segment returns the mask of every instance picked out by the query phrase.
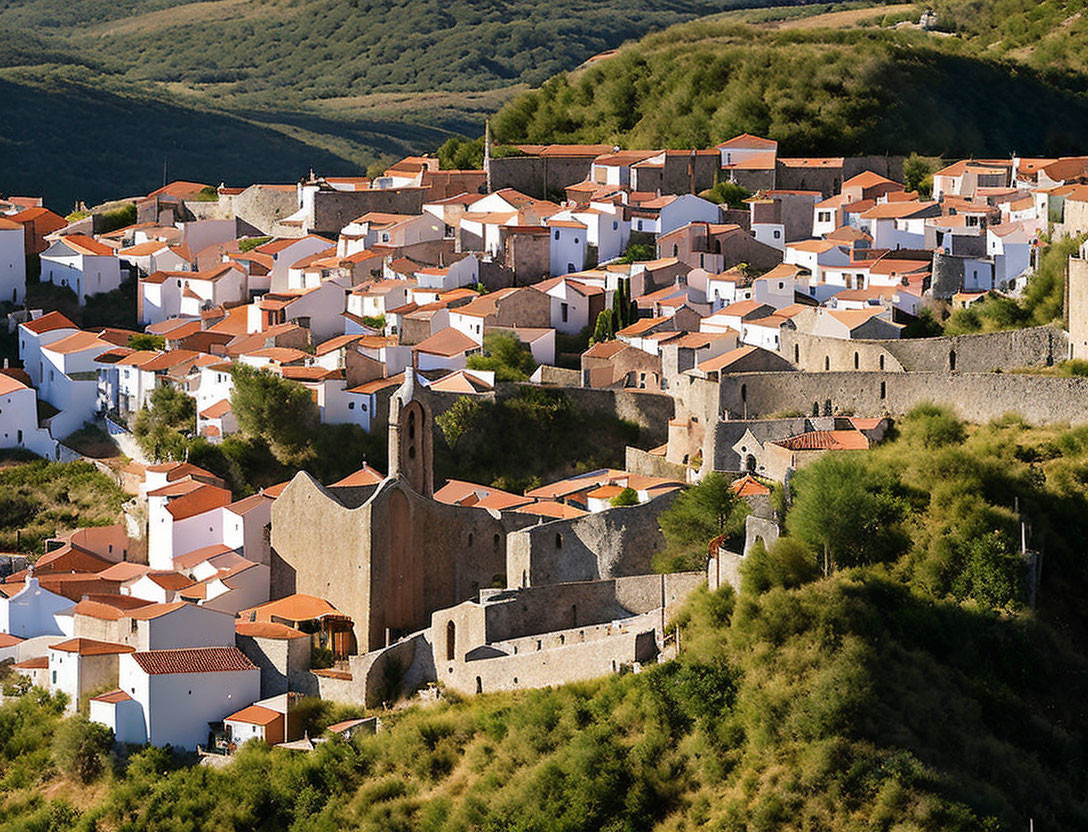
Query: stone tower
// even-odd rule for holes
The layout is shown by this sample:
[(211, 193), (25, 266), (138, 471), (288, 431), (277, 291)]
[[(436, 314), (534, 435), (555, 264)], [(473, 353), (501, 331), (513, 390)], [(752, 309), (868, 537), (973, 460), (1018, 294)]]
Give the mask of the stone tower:
[(433, 497), (433, 426), (431, 409), (421, 398), (417, 388), (414, 370), (410, 367), (405, 369), (405, 380), (390, 400), (388, 436), (389, 446), (389, 477), (401, 477), (413, 491), (422, 496)]
[(1069, 359), (1088, 359), (1088, 246), (1083, 246), (1078, 256), (1069, 257), (1065, 287), (1065, 316), (1069, 339)]

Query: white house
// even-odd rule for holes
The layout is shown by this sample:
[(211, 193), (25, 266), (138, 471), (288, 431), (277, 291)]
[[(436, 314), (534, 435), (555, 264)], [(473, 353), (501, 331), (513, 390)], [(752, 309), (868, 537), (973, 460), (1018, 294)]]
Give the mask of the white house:
[(0, 596), (0, 632), (26, 639), (50, 635), (62, 635), (63, 631), (54, 617), (56, 613), (73, 605), (69, 599), (42, 588), (30, 569), (27, 574), (23, 588), (9, 597)]
[(718, 145), (717, 149), (721, 152), (721, 166), (725, 168), (734, 167), (740, 165), (760, 163), (769, 156), (770, 167), (773, 171), (777, 148), (776, 141), (744, 133)]
[(15, 305), (22, 305), (25, 295), (26, 284), (25, 233), (23, 225), (0, 216), (0, 302), (9, 302)]
[(584, 223), (568, 219), (549, 219), (547, 223), (551, 234), (550, 255), (550, 267), (552, 276), (564, 275), (584, 269), (587, 244), (587, 229)]
[[(260, 698), (260, 671), (237, 647), (209, 647), (203, 648), (144, 651), (120, 656), (118, 691), (131, 700), (114, 697), (118, 702), (92, 705), (92, 718), (112, 728), (118, 741), (124, 743), (166, 745), (192, 750), (209, 742), (210, 724), (217, 722)], [(119, 711), (117, 705), (129, 701), (136, 703), (143, 718), (138, 723), (126, 711), (133, 706), (126, 705)]]
[(988, 227), (986, 231), (987, 245), (987, 255), (994, 260), (994, 283), (997, 288), (1004, 286), (1009, 288), (1030, 268), (1032, 237), (1025, 229), (1021, 223), (1010, 222)]
[(237, 264), (230, 261), (202, 271), (158, 271), (139, 281), (138, 316), (141, 324), (154, 324), (175, 317), (199, 317), (201, 311), (206, 308), (244, 302), (248, 296), (248, 278), (244, 270)]
[(117, 254), (120, 260), (134, 267), (143, 275), (148, 275), (160, 271), (182, 272), (191, 270), (191, 264), (177, 249), (164, 240), (154, 239), (139, 244), (120, 249)]
[(632, 208), (631, 229), (658, 235), (665, 234), (694, 222), (718, 223), (721, 217), (720, 208), (715, 204), (692, 194), (665, 195), (641, 202)]
[(42, 367), (42, 378), (38, 389), (40, 397), (61, 411), (51, 418), (49, 428), (53, 438), (62, 439), (93, 418), (98, 406), (97, 358), (102, 353), (114, 348), (113, 344), (99, 338), (96, 333), (79, 331), (42, 347), (40, 351)]
[(74, 291), (81, 307), (87, 297), (119, 288), (122, 280), (120, 262), (113, 249), (86, 235), (69, 235), (58, 239), (41, 254), (41, 282), (70, 288)]
[(63, 692), (69, 697), (67, 708), (73, 712), (79, 707), (81, 696), (102, 687), (117, 685), (119, 655), (134, 652), (134, 648), (128, 645), (83, 638), (72, 638), (49, 646), (48, 656), (49, 662), (50, 688), (52, 692)]
[(223, 542), (223, 507), (231, 503), (230, 491), (216, 486), (190, 479), (185, 479), (148, 492), (148, 530), (147, 541), (148, 563), (154, 570), (171, 571), (174, 567), (174, 558), (205, 546)]
[(475, 255), (469, 253), (456, 262), (444, 267), (424, 267), (415, 273), (418, 287), (448, 290), (466, 286), (474, 286), (478, 281), (479, 262)]
[(407, 301), (409, 288), (413, 285), (407, 281), (387, 279), (360, 284), (352, 289), (347, 298), (347, 312), (362, 317), (382, 317), (390, 310), (404, 305)]
[(599, 286), (590, 285), (570, 277), (554, 277), (533, 285), (533, 288), (549, 296), (551, 306), (550, 321), (554, 329), (565, 334), (577, 334), (587, 327), (594, 325), (598, 314), (605, 309), (605, 290)]
[(435, 369), (457, 370), (465, 368), (468, 356), (479, 353), (482, 349), (479, 343), (453, 327), (448, 327), (412, 347), (416, 369), (425, 371)]
[(864, 230), (873, 238), (873, 248), (896, 249), (922, 249), (926, 244), (926, 219), (940, 215), (941, 211), (940, 204), (933, 202), (886, 202), (877, 205), (860, 214), (860, 220)]
[(405, 215), (376, 212), (368, 212), (344, 226), (340, 233), (337, 244), (337, 254), (342, 258), (377, 245), (384, 245), (401, 248), (422, 242), (442, 240), (445, 235), (445, 223), (428, 211), (418, 215)]
[(622, 205), (602, 204), (602, 206), (591, 205), (589, 208), (570, 212), (570, 218), (585, 225), (587, 229), (587, 240), (589, 245), (597, 248), (597, 263), (603, 263), (621, 256), (627, 248), (630, 234), (630, 222), (624, 218)]
[(806, 268), (811, 276), (809, 283), (809, 294), (822, 301), (835, 292), (825, 292), (824, 270), (846, 267), (851, 263), (850, 246), (834, 240), (807, 240), (787, 244), (784, 255), (784, 263)]
[(48, 430), (39, 427), (37, 407), (37, 392), (11, 376), (0, 373), (0, 448), (25, 448), (47, 459), (54, 459), (58, 446)]
[(346, 289), (334, 282), (325, 282), (311, 289), (269, 292), (254, 304), (259, 314), (259, 332), (276, 325), (291, 322), (310, 330), (315, 344), (343, 333), (344, 325), (342, 315), (346, 308)]
[(43, 365), (41, 357), (41, 347), (78, 332), (79, 328), (60, 312), (53, 311), (23, 323), (18, 326), (19, 353), (24, 369), (30, 377), (33, 387), (40, 387), (43, 374)]
[(274, 240), (257, 247), (255, 251), (272, 257), (274, 265), (270, 272), (270, 281), (271, 291), (278, 292), (288, 289), (288, 277), (290, 267), (297, 262), (334, 246), (333, 242), (313, 234), (298, 238)]

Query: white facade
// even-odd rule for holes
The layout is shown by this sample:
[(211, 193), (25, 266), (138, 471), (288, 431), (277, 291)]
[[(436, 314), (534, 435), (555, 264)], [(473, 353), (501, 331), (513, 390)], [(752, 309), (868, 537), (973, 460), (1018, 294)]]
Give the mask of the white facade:
[(55, 457), (57, 446), (47, 429), (39, 428), (36, 391), (7, 376), (0, 376), (0, 448), (25, 448), (43, 457), (50, 459)]
[(549, 225), (551, 242), (550, 247), (550, 261), (551, 273), (554, 277), (584, 270), (587, 242), (587, 229), (583, 224), (570, 221), (563, 221), (571, 224), (557, 225)]
[(79, 304), (83, 305), (86, 297), (115, 290), (120, 286), (122, 278), (119, 259), (113, 254), (86, 254), (73, 250), (60, 239), (41, 254), (41, 282), (71, 288), (76, 294)]
[(131, 653), (119, 657), (119, 688), (141, 706), (143, 718), (142, 735), (130, 736), (117, 734), (118, 742), (147, 743), (158, 746), (169, 745), (190, 750), (207, 743), (209, 736), (209, 722), (216, 722), (257, 700), (260, 695), (260, 672), (255, 666), (251, 669), (208, 673), (172, 673), (150, 674), (144, 671)]
[(0, 218), (0, 302), (9, 302), (15, 305), (22, 305), (25, 297), (26, 284), (25, 233), (23, 226)]
[(78, 332), (78, 328), (74, 326), (63, 326), (40, 333), (36, 333), (22, 324), (18, 327), (19, 337), (19, 353), (24, 369), (30, 377), (32, 385), (36, 388), (40, 388), (44, 370), (41, 352), (42, 347)]
[(29, 575), (23, 588), (9, 598), (0, 597), (0, 631), (26, 639), (39, 636), (64, 635), (54, 615), (62, 610), (72, 606), (72, 602), (63, 596), (55, 594), (41, 587), (37, 579)]

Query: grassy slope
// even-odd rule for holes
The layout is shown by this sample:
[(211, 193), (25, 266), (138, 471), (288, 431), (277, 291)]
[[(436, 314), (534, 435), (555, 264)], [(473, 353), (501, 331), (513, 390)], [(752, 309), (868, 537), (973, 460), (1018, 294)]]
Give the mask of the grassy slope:
[(49, 201), (63, 208), (79, 197), (92, 203), (125, 191), (143, 191), (160, 183), (165, 155), (173, 177), (211, 182), (292, 181), (311, 167), (327, 173), (357, 172), (372, 161), (435, 148), (451, 134), (477, 134), (486, 114), (498, 108), (520, 85), (538, 83), (600, 51), (657, 28), (732, 6), (760, 4), (760, 0), (597, 0), (589, 4), (569, 0), (543, 5), (522, 0), (500, 4), (477, 0), (452, 5), (433, 0), (214, 0), (186, 3), (175, 0), (30, 0), (0, 5), (0, 79), (8, 128), (0, 138), (0, 192), (45, 192)]
[(1006, 154), (1012, 151), (1054, 154), (1084, 151), (1088, 125), (1086, 77), (1041, 70), (979, 54), (977, 41), (867, 26), (846, 31), (759, 28), (737, 24), (727, 18), (682, 24), (622, 49), (619, 55), (583, 71), (553, 78), (539, 89), (517, 97), (492, 120), (494, 134), (504, 141), (593, 140), (635, 146), (703, 147), (745, 130), (777, 138), (783, 152), (799, 154), (918, 152), (933, 155)]
[[(5, 829), (244, 830), (508, 830), (552, 832), (663, 830), (879, 832), (1022, 831), (1031, 817), (1042, 830), (1088, 827), (1088, 673), (1083, 596), (1088, 430), (1030, 429), (1012, 419), (972, 429), (915, 419), (904, 420), (899, 438), (862, 457), (896, 478), (908, 496), (911, 549), (890, 565), (857, 568), (797, 587), (697, 595), (681, 618), (682, 660), (630, 675), (549, 690), (495, 695), (383, 713), (386, 731), (350, 744), (330, 743), (309, 756), (248, 747), (227, 770), (176, 765), (161, 750), (139, 753), (110, 780), (89, 790), (71, 785), (49, 765), (49, 740), (57, 719), (28, 702), (0, 707), (0, 823)], [(931, 566), (948, 560), (950, 542), (1007, 525), (1014, 496), (1032, 520), (1032, 542), (1044, 545), (1046, 560), (1038, 614), (1017, 607), (992, 613), (971, 599), (957, 602), (933, 583)]]

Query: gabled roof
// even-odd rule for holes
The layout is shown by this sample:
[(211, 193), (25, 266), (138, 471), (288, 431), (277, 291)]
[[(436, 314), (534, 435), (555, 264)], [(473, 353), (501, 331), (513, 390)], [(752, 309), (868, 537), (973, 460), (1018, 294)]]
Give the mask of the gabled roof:
[(746, 345), (700, 363), (697, 368), (704, 373), (711, 372), (719, 372), (727, 368), (742, 359), (756, 352), (758, 348), (751, 345)]
[(58, 340), (41, 348), (57, 354), (70, 354), (96, 348), (108, 349), (111, 345), (107, 342), (101, 340), (96, 333), (83, 331), (79, 331)]
[(252, 705), (223, 718), (225, 722), (234, 722), (266, 726), (284, 717), (281, 713), (259, 705)]
[(742, 133), (716, 146), (720, 149), (726, 148), (735, 149), (757, 149), (764, 150), (777, 148), (777, 141), (764, 138), (747, 133)]
[(139, 652), (133, 653), (133, 658), (139, 667), (150, 675), (216, 673), (258, 670), (255, 666), (237, 647), (205, 647)]
[(431, 336), (413, 347), (414, 351), (446, 357), (450, 357), (471, 351), (480, 349), (480, 345), (459, 331), (451, 327), (447, 327)]
[(73, 251), (79, 254), (101, 256), (113, 256), (115, 253), (113, 249), (86, 235), (77, 234), (60, 237), (60, 241)]
[(51, 311), (33, 320), (25, 322), (20, 325), (27, 330), (36, 334), (42, 334), (51, 331), (65, 328), (78, 329), (77, 325), (61, 313), (57, 311)]
[(65, 652), (78, 654), (82, 656), (93, 655), (105, 655), (134, 652), (136, 648), (127, 645), (84, 638), (74, 638), (51, 645), (49, 649)]
[(118, 689), (96, 696), (91, 698), (91, 701), (96, 701), (111, 704), (116, 704), (125, 701), (131, 701), (132, 697), (122, 690)]

